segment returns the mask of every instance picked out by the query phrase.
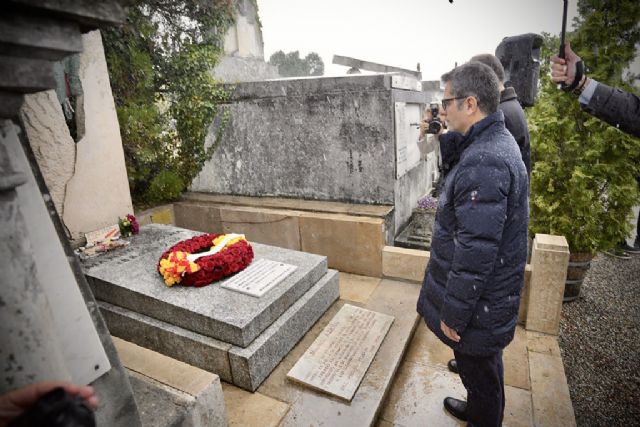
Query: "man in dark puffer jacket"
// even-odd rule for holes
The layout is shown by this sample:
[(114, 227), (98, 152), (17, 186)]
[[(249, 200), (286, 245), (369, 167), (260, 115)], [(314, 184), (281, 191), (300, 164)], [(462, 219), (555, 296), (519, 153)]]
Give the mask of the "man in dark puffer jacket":
[(464, 136), (450, 140), (457, 145), (444, 153), (443, 164), (448, 163), (451, 167), (445, 179), (435, 220), (430, 257), (417, 306), (418, 311), (430, 329), (446, 344), (453, 348), (460, 375), (467, 392), (467, 402), (451, 398), (445, 399), (445, 408), (455, 416), (474, 426), (501, 426), (504, 408), (504, 391), (502, 349), (513, 339), (524, 276), (527, 248), (528, 206), (528, 177), (519, 149), (512, 135), (505, 129), (503, 113), (498, 110), (499, 96), (498, 81), (493, 71), (484, 64), (468, 62), (442, 77), (446, 85), (442, 105), (449, 129)]

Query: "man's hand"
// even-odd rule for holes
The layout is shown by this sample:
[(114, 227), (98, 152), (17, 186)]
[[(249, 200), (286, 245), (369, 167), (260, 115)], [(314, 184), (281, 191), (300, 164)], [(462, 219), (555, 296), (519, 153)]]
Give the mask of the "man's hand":
[(429, 108), (426, 108), (421, 122), (420, 123), (420, 129), (419, 140), (421, 141), (425, 136), (429, 126), (429, 122), (431, 119), (431, 112)]
[(441, 320), (440, 327), (441, 325), (441, 329), (446, 336), (450, 339), (455, 342), (459, 342), (460, 341), (460, 337), (457, 332), (453, 329), (449, 327)]
[(569, 41), (565, 46), (565, 58), (560, 58), (556, 55), (551, 58), (551, 78), (554, 83), (561, 83), (563, 82), (567, 85), (571, 85), (575, 79), (576, 73), (576, 64), (582, 59), (571, 49)]
[(61, 387), (69, 394), (83, 398), (88, 406), (94, 411), (98, 405), (98, 399), (92, 386), (77, 386), (66, 382), (56, 381), (48, 381), (33, 384), (11, 391), (0, 396), (0, 427), (4, 427), (12, 420), (34, 405), (39, 398), (56, 388)]
[[(421, 122), (420, 123), (420, 132), (419, 139), (420, 141), (424, 138), (429, 127), (429, 123), (432, 119), (432, 114), (430, 108), (426, 108)], [(445, 121), (442, 115), (442, 111), (441, 110), (438, 118), (442, 125), (437, 135), (434, 136), (438, 137), (444, 133), (445, 129), (444, 125)]]

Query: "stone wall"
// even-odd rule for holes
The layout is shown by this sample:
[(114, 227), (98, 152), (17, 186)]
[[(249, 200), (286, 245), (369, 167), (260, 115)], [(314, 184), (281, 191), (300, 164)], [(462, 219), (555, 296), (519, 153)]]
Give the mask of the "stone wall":
[[(190, 191), (249, 196), (272, 196), (358, 203), (396, 205), (395, 229), (407, 221), (418, 198), (428, 191), (428, 174), (433, 167), (428, 167), (426, 158), (418, 148), (416, 123), (396, 123), (397, 105), (414, 106), (412, 116), (407, 115), (406, 121), (419, 122), (419, 107), (432, 99), (427, 94), (417, 90), (419, 82), (389, 74), (340, 77), (288, 79), (238, 84), (229, 105), (230, 119), (219, 147), (192, 184)], [(396, 146), (400, 140), (397, 129), (405, 129), (413, 152), (418, 154), (412, 163), (406, 162), (407, 172), (401, 174)], [(213, 124), (206, 144), (212, 145), (217, 127)]]
[(64, 119), (59, 101), (53, 91), (44, 92), (26, 96), (20, 115), (28, 138), (52, 196), (57, 210), (72, 238), (77, 239), (86, 233), (117, 222), (117, 217), (133, 212), (118, 122), (110, 85), (101, 37), (98, 30), (82, 35), (83, 52), (80, 56), (79, 75), (83, 93), (77, 110), (78, 120), (84, 131), (84, 135), (76, 144), (72, 139)]

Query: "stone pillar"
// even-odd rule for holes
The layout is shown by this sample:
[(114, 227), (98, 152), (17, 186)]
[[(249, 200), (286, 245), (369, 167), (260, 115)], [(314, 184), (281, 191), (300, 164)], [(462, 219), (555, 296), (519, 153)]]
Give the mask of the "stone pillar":
[(564, 236), (557, 236), (542, 234), (536, 234), (532, 245), (531, 266), (532, 270), (527, 305), (526, 329), (554, 335), (558, 335), (564, 290), (570, 253), (568, 244)]
[(0, 267), (3, 276), (0, 282), (0, 366), (2, 372), (0, 379), (0, 394), (34, 382), (45, 380), (71, 380), (57, 343), (57, 335), (56, 328), (46, 294), (38, 279), (28, 228), (21, 212), (16, 189), (27, 182), (27, 171), (15, 171), (7, 147), (9, 138), (17, 140), (17, 136), (12, 123), (8, 120), (0, 123)]

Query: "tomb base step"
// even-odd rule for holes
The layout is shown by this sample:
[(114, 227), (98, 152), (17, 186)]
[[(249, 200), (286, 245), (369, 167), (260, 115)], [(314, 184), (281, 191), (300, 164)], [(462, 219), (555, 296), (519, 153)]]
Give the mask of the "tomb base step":
[(275, 261), (294, 266), (296, 270), (284, 278), (273, 288), (259, 298), (225, 289), (222, 285), (232, 278), (226, 279), (218, 284), (199, 288), (176, 286), (166, 287), (157, 271), (158, 258), (170, 247), (180, 241), (191, 238), (200, 233), (175, 227), (156, 224), (141, 227), (139, 235), (130, 238), (128, 246), (85, 260), (84, 271), (96, 299), (115, 305), (230, 344), (246, 347), (253, 341), (286, 310), (327, 273), (327, 261), (325, 257), (251, 242), (255, 256), (252, 264), (262, 260)]
[(247, 347), (243, 348), (220, 341), (115, 305), (100, 301), (99, 305), (111, 333), (118, 337), (219, 375), (221, 379), (247, 390), (254, 391), (332, 304), (339, 296), (338, 271), (330, 270), (326, 274)]

